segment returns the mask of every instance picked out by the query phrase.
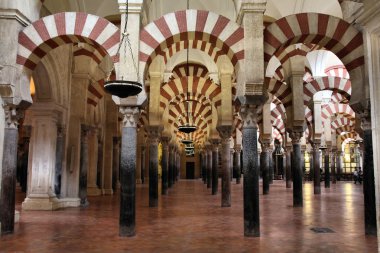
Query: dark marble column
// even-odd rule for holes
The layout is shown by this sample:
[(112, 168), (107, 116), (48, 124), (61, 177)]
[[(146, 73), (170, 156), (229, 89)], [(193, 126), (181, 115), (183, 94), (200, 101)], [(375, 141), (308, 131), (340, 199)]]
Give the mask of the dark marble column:
[(365, 114), (360, 118), (362, 119), (363, 139), (364, 150), (363, 151), (363, 180), (364, 202), (365, 228), (365, 234), (370, 235), (377, 235), (376, 206), (375, 188), (374, 167), (373, 158), (372, 135), (371, 120), (369, 115)]
[(314, 185), (314, 194), (319, 194), (321, 193), (320, 180), (320, 152), (319, 154), (320, 143), (317, 141), (316, 141), (312, 144), (313, 150), (313, 165), (314, 179), (313, 177)]
[(176, 164), (175, 169), (176, 167), (175, 171), (176, 171), (175, 181), (178, 181), (180, 177), (180, 161), (181, 155), (180, 157), (179, 149), (177, 149), (176, 154)]
[(329, 149), (326, 149), (324, 155), (324, 160), (325, 176), (325, 188), (330, 188), (330, 160), (330, 153)]
[(241, 145), (239, 144), (235, 144), (235, 151), (233, 160), (234, 168), (236, 175), (236, 184), (240, 184), (241, 180), (241, 165), (240, 161), (241, 157)]
[(158, 146), (162, 129), (162, 127), (158, 126), (148, 126), (147, 129), (149, 141), (149, 206), (152, 207), (157, 207), (158, 205), (158, 150)]
[(270, 146), (268, 149), (268, 170), (269, 180), (269, 184), (273, 184), (274, 175), (274, 171), (273, 154), (273, 148)]
[(207, 161), (207, 152), (203, 149), (201, 154), (202, 154), (201, 158), (202, 162), (201, 173), (202, 171), (202, 180), (205, 185), (207, 182), (207, 175), (206, 171)]
[(230, 157), (229, 161), (230, 161), (229, 167), (230, 171), (230, 180), (233, 181), (234, 165), (233, 166), (234, 153), (235, 153), (233, 148), (230, 148)]
[(103, 185), (102, 174), (103, 176), (103, 144), (99, 137), (98, 142), (98, 153), (97, 170), (97, 185), (99, 189), (103, 189), (104, 188)]
[[(19, 179), (22, 192), (26, 193), (27, 189), (27, 179), (28, 171), (29, 151), (29, 147), (31, 134), (32, 128), (31, 126), (26, 126), (24, 125), (22, 129), (23, 143), (23, 152), (20, 157), (21, 163)], [(59, 184), (59, 188), (60, 190), (60, 186)]]
[(309, 181), (313, 181), (314, 177), (314, 164), (313, 155), (313, 151), (312, 151), (310, 152), (309, 153), (309, 160), (310, 166), (309, 177)]
[(261, 144), (260, 164), (260, 165), (262, 173), (262, 177), (263, 193), (264, 195), (269, 194), (270, 177), (269, 173), (270, 173), (269, 165), (270, 167), (270, 157), (269, 159), (270, 153), (269, 151), (270, 147), (270, 140), (263, 140), (262, 139)]
[(292, 175), (291, 168), (292, 170), (291, 153), (291, 147), (287, 147), (286, 152), (286, 188), (291, 188), (292, 186), (292, 178), (291, 173)]
[(344, 152), (340, 151), (337, 151), (336, 162), (336, 175), (337, 181), (340, 181), (341, 177), (342, 169), (342, 163), (341, 161), (342, 157), (342, 153)]
[(305, 177), (305, 150), (306, 152), (305, 148), (307, 147), (301, 146), (301, 160), (302, 176), (304, 181)]
[(120, 162), (119, 158), (120, 158), (119, 154), (120, 138), (118, 137), (113, 137), (113, 153), (112, 174), (112, 188), (115, 193), (117, 189), (117, 185), (119, 174), (119, 166)]
[(89, 160), (88, 153), (88, 136), (89, 130), (90, 130), (88, 126), (82, 124), (81, 127), (81, 131), (80, 152), (80, 165), (79, 186), (79, 193), (80, 203), (81, 207), (86, 207), (90, 204), (89, 203), (87, 199), (87, 176)]
[(213, 139), (210, 141), (212, 145), (212, 184), (212, 195), (216, 195), (218, 191), (218, 163), (219, 159), (218, 154), (218, 147), (220, 143), (220, 140), (218, 139)]
[(336, 150), (332, 150), (331, 157), (331, 173), (332, 183), (335, 184), (336, 184)]
[(293, 173), (293, 206), (296, 207), (302, 207), (303, 205), (303, 181), (302, 174), (303, 176), (301, 161), (301, 145), (300, 143), (303, 132), (292, 132), (291, 135), (293, 147), (293, 163), (292, 167)]
[(162, 187), (161, 186), (162, 194), (165, 195), (166, 195), (168, 191), (168, 185), (169, 177), (168, 173), (169, 169), (168, 170), (169, 160), (169, 145), (170, 137), (168, 136), (163, 136), (161, 137), (162, 147), (162, 158), (161, 162), (162, 174), (162, 181), (161, 179)]
[(61, 181), (62, 173), (63, 153), (65, 145), (65, 134), (64, 136), (65, 128), (62, 126), (58, 126), (57, 128), (57, 132), (56, 153), (55, 170), (54, 191), (58, 199), (61, 193)]
[(224, 207), (230, 207), (231, 205), (231, 182), (230, 153), (230, 140), (232, 133), (232, 127), (230, 126), (218, 126), (217, 129), (221, 138), (221, 147), (222, 169), (222, 190), (221, 206)]
[[(143, 144), (141, 147), (141, 181), (143, 185), (145, 182), (145, 169), (146, 153), (146, 148)], [(169, 187), (171, 187), (171, 184), (169, 184)]]
[(174, 184), (174, 146), (175, 145), (171, 144), (169, 146), (169, 165), (168, 180), (169, 178), (168, 187), (171, 188)]
[(244, 209), (244, 235), (248, 237), (260, 237), (260, 221), (259, 198), (259, 172), (258, 161), (257, 138), (257, 112), (258, 108), (254, 106), (243, 105), (240, 112), (243, 122), (242, 134), (243, 146), (243, 171), (244, 175), (243, 179)]
[(0, 199), (0, 214), (1, 230), (1, 234), (14, 233), (15, 197), (16, 186), (17, 162), (17, 153), (18, 131), (18, 116), (15, 108), (11, 108), (4, 105), (5, 115), (4, 141), (3, 148), (2, 171), (2, 185)]
[(135, 204), (136, 180), (135, 178), (136, 168), (137, 129), (136, 129), (140, 113), (139, 107), (121, 107), (120, 110), (123, 116), (123, 124), (121, 140), (120, 172), (120, 206), (119, 229), (119, 235), (123, 237), (130, 237), (135, 235), (135, 229), (136, 217), (135, 213), (136, 209)]
[(207, 158), (207, 188), (211, 188), (212, 184), (212, 148), (211, 144), (209, 144), (206, 146)]

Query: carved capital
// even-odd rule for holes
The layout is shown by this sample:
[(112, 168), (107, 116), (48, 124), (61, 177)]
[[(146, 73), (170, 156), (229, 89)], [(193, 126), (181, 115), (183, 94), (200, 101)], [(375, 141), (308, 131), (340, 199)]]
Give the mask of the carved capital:
[(123, 116), (123, 127), (136, 127), (137, 125), (140, 114), (140, 109), (137, 107), (126, 107), (122, 106), (119, 110), (120, 112)]
[(371, 116), (369, 110), (366, 110), (365, 112), (358, 114), (361, 120), (361, 127), (363, 130), (364, 131), (370, 130), (372, 129), (371, 122)]
[(213, 138), (215, 139), (210, 139), (210, 142), (212, 146), (213, 151), (218, 151), (218, 148), (221, 142), (221, 140), (217, 138)]
[(15, 107), (9, 105), (5, 105), (3, 106), (5, 113), (5, 127), (8, 128), (15, 128), (17, 129), (19, 124), (18, 122), (22, 117), (23, 119), (23, 112)]
[(148, 137), (150, 145), (158, 145), (158, 144), (160, 141), (161, 135), (161, 131), (162, 133), (163, 127), (161, 126), (149, 126), (146, 128), (147, 134), (148, 132)]
[(261, 148), (262, 152), (270, 152), (270, 146), (271, 148), (270, 143), (271, 142), (263, 142), (265, 141), (261, 142)]
[(221, 141), (224, 145), (227, 141), (229, 144), (232, 133), (232, 126), (228, 126), (226, 125), (224, 126), (219, 126), (217, 127), (217, 131), (218, 131), (221, 138)]
[(240, 153), (242, 149), (241, 145), (239, 144), (235, 144), (234, 148), (235, 150), (235, 152)]
[(303, 135), (303, 132), (299, 132), (293, 131), (290, 133), (290, 137), (292, 140), (292, 144), (299, 144), (301, 143), (301, 139)]
[(65, 125), (57, 125), (57, 137), (59, 138), (63, 138), (65, 133), (66, 128)]
[(161, 137), (161, 141), (163, 145), (163, 149), (164, 149), (168, 150), (169, 148), (169, 143), (171, 139), (171, 137), (166, 135), (165, 135)]
[(258, 112), (258, 108), (257, 106), (247, 105), (243, 105), (240, 110), (240, 115), (243, 121), (243, 127), (250, 128), (257, 128)]
[(117, 136), (114, 136), (113, 138), (113, 142), (114, 146), (116, 146), (120, 144), (120, 142), (121, 138)]

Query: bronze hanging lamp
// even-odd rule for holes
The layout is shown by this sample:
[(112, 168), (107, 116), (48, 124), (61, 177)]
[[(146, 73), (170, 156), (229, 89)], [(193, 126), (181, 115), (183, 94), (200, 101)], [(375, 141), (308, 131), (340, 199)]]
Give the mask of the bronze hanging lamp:
[(125, 56), (124, 59), (126, 59), (126, 49), (127, 45), (128, 45), (131, 56), (136, 73), (137, 77), (137, 81), (125, 80), (123, 79), (123, 75), (121, 80), (110, 80), (111, 73), (114, 69), (114, 66), (111, 70), (104, 85), (105, 90), (109, 93), (113, 95), (117, 96), (121, 98), (126, 98), (126, 97), (138, 95), (142, 90), (142, 85), (139, 81), (139, 74), (137, 65), (131, 47), (131, 43), (129, 39), (127, 31), (128, 17), (129, 1), (127, 0), (126, 9), (126, 14), (124, 27), (124, 31), (122, 32), (122, 36), (116, 55), (119, 55), (121, 47), (124, 42), (124, 52)]

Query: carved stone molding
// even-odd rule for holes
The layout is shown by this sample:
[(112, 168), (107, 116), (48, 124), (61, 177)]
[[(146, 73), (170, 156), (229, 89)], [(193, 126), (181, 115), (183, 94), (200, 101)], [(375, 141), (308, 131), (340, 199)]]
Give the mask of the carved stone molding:
[(159, 141), (160, 143), (161, 135), (163, 128), (162, 126), (149, 126), (146, 128), (147, 134), (148, 132), (148, 137), (150, 145), (158, 145)]
[(140, 113), (140, 109), (137, 107), (125, 107), (123, 106), (119, 108), (120, 113), (123, 115), (123, 127), (137, 127), (137, 124), (139, 119)]
[(240, 110), (240, 115), (243, 121), (243, 127), (250, 128), (257, 128), (258, 112), (257, 112), (259, 108), (257, 106), (243, 105)]
[(228, 126), (227, 125), (223, 126), (219, 126), (217, 127), (217, 131), (218, 131), (221, 138), (222, 145), (223, 144), (227, 142), (229, 143), (232, 135), (232, 130), (233, 130), (232, 126)]
[(19, 124), (18, 122), (23, 116), (23, 111), (20, 110), (14, 107), (8, 105), (4, 105), (3, 107), (5, 112), (5, 127), (8, 128), (15, 128), (17, 129)]

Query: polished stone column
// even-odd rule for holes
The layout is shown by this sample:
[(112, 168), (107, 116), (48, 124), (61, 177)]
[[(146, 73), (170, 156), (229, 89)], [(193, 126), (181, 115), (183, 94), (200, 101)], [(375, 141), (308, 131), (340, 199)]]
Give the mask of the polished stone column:
[(99, 156), (98, 147), (99, 147), (98, 143), (99, 129), (92, 127), (89, 133), (88, 140), (88, 153), (89, 161), (88, 159), (87, 186), (87, 196), (96, 196), (101, 195), (101, 191), (98, 187), (96, 182), (97, 180), (97, 169)]
[(270, 146), (269, 145), (268, 152), (268, 173), (269, 177), (268, 178), (269, 180), (269, 184), (273, 184), (274, 175), (273, 156), (273, 148)]
[(239, 144), (235, 144), (235, 149), (233, 161), (234, 168), (236, 175), (236, 184), (240, 184), (241, 180), (241, 163), (240, 159), (241, 153), (241, 145)]
[(302, 174), (304, 180), (305, 178), (305, 147), (301, 146), (301, 164), (302, 172), (303, 172)]
[(293, 173), (293, 206), (296, 207), (302, 207), (303, 205), (303, 181), (302, 174), (303, 176), (301, 161), (301, 146), (300, 141), (301, 143), (302, 132), (292, 132), (291, 136), (292, 140), (293, 148), (293, 163), (292, 167)]
[(309, 177), (309, 181), (313, 181), (314, 175), (314, 166), (313, 151), (309, 152), (309, 160), (310, 166)]
[(336, 150), (332, 150), (331, 157), (331, 171), (332, 183), (335, 184), (336, 184)]
[(163, 196), (164, 195), (166, 195), (168, 191), (169, 171), (168, 166), (169, 168), (169, 145), (170, 137), (168, 136), (163, 136), (161, 137), (162, 147), (162, 158), (161, 162), (162, 174), (162, 182), (161, 180), (162, 186), (161, 188)]
[(17, 163), (17, 153), (18, 131), (18, 116), (15, 108), (4, 106), (5, 114), (4, 142), (3, 149), (2, 169), (1, 186), (2, 184), (0, 199), (0, 212), (1, 230), (1, 234), (14, 233), (15, 207), (16, 177)]
[(269, 153), (270, 145), (270, 140), (266, 141), (267, 140), (262, 140), (261, 143), (261, 144), (260, 165), (262, 173), (263, 189), (263, 193), (264, 195), (269, 194), (270, 176), (269, 174), (270, 172), (269, 168), (270, 164), (269, 160), (270, 152)]
[(336, 175), (337, 181), (340, 181), (341, 177), (342, 169), (342, 165), (341, 161), (342, 155), (342, 151), (338, 150), (340, 151), (337, 151), (336, 162), (336, 166), (337, 170)]
[(97, 183), (96, 183), (99, 189), (102, 189), (103, 187), (103, 153), (104, 155), (103, 148), (103, 143), (99, 138), (98, 141), (98, 153), (97, 158), (98, 156), (97, 165), (97, 180), (96, 178)]
[(234, 149), (232, 148), (230, 148), (230, 160), (229, 158), (230, 162), (229, 166), (230, 172), (230, 180), (233, 181), (234, 166), (233, 162), (234, 158)]
[(157, 207), (158, 205), (158, 150), (158, 146), (162, 129), (162, 127), (160, 126), (148, 126), (147, 129), (149, 141), (149, 206), (152, 207)]
[(136, 128), (140, 113), (139, 107), (120, 107), (120, 111), (123, 116), (123, 123), (121, 141), (120, 170), (120, 205), (119, 228), (119, 235), (123, 237), (127, 236), (129, 237), (135, 235), (135, 210), (136, 212), (135, 202), (136, 182), (135, 178), (136, 164), (137, 132)]
[(325, 188), (330, 188), (330, 160), (330, 153), (329, 149), (326, 149), (324, 155), (324, 160), (325, 176)]
[(321, 193), (320, 180), (320, 155), (319, 150), (320, 146), (320, 142), (316, 141), (312, 144), (313, 150), (313, 161), (314, 179), (313, 177), (314, 185), (314, 194), (319, 194)]
[(169, 170), (168, 175), (169, 179), (168, 186), (170, 189), (174, 184), (174, 146), (175, 145), (171, 144), (169, 146)]
[(286, 188), (291, 188), (292, 186), (292, 167), (291, 154), (292, 152), (290, 147), (287, 147), (286, 154)]
[(257, 108), (253, 106), (242, 106), (240, 114), (243, 120), (242, 136), (243, 142), (243, 171), (244, 175), (243, 180), (244, 204), (244, 235), (250, 237), (260, 237), (260, 222), (259, 199), (259, 175), (260, 173), (258, 165), (257, 135), (258, 134), (257, 119)]
[(176, 180), (177, 182), (180, 178), (180, 174), (181, 162), (181, 156), (179, 150), (177, 153), (177, 173)]
[(120, 157), (120, 153), (119, 149), (120, 145), (120, 138), (118, 137), (113, 137), (113, 153), (112, 174), (112, 188), (114, 192), (116, 192), (119, 175)]
[(376, 208), (379, 208), (376, 206), (375, 187), (374, 168), (373, 157), (372, 136), (371, 119), (369, 115), (364, 114), (361, 118), (362, 119), (363, 139), (364, 150), (363, 153), (364, 157), (363, 162), (363, 179), (364, 201), (365, 230), (365, 234), (370, 235), (376, 235), (377, 231)]
[(89, 159), (88, 154), (88, 134), (89, 130), (90, 130), (88, 126), (82, 124), (81, 127), (81, 131), (80, 152), (80, 164), (79, 185), (79, 193), (80, 203), (81, 207), (86, 207), (90, 204), (89, 203), (87, 199), (87, 176)]
[(231, 205), (231, 178), (230, 157), (230, 140), (232, 133), (232, 127), (230, 126), (218, 126), (217, 129), (221, 138), (221, 147), (222, 169), (222, 190), (221, 206), (224, 207), (230, 207)]
[(218, 191), (218, 166), (219, 162), (218, 151), (218, 147), (220, 143), (220, 140), (218, 139), (213, 139), (210, 141), (212, 145), (212, 186), (212, 195), (216, 195)]
[(211, 188), (212, 180), (212, 147), (209, 143), (206, 147), (207, 157), (207, 188)]
[(56, 153), (55, 168), (54, 191), (58, 198), (61, 192), (61, 185), (62, 171), (63, 155), (65, 144), (65, 127), (61, 125), (62, 126), (58, 126), (57, 131)]
[[(141, 147), (141, 183), (144, 184), (145, 182), (145, 169), (146, 153), (146, 148), (143, 144)], [(170, 180), (169, 182), (169, 187), (171, 187)]]
[[(27, 184), (28, 168), (29, 152), (29, 148), (31, 133), (31, 126), (26, 126), (24, 125), (22, 129), (23, 143), (23, 151), (20, 157), (20, 162), (21, 164), (19, 177), (21, 189), (22, 193), (26, 193), (27, 189)], [(61, 186), (62, 185), (59, 185), (59, 191)]]

